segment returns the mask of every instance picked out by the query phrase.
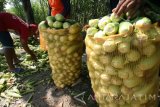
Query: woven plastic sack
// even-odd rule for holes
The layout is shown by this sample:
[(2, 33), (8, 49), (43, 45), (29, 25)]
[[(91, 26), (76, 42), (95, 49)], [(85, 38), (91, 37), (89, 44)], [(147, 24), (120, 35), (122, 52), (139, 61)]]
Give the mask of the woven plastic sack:
[(108, 36), (101, 38), (95, 38), (92, 36), (86, 36), (85, 42), (86, 44), (87, 61), (87, 65), (89, 70), (89, 75), (91, 79), (92, 88), (95, 94), (96, 101), (97, 101), (100, 107), (158, 107), (158, 92), (159, 70), (160, 54), (160, 50), (159, 40), (160, 34), (158, 31), (159, 28), (152, 26), (152, 33), (150, 33), (150, 30), (145, 32), (137, 31), (129, 35), (118, 35), (120, 34)]
[(43, 34), (40, 30), (40, 49), (44, 51), (47, 51), (47, 46), (45, 41), (43, 37)]
[[(56, 86), (59, 88), (64, 88), (65, 86), (69, 86), (75, 83), (80, 76), (81, 66), (82, 49), (83, 45), (83, 40), (81, 34), (81, 29), (79, 25), (78, 24), (74, 24), (69, 27), (70, 28), (64, 29), (53, 29), (48, 28), (48, 29), (42, 31), (43, 33), (43, 37), (46, 41), (48, 49), (48, 53), (49, 57), (50, 65), (52, 69), (52, 77)], [(77, 27), (75, 30), (74, 27)]]

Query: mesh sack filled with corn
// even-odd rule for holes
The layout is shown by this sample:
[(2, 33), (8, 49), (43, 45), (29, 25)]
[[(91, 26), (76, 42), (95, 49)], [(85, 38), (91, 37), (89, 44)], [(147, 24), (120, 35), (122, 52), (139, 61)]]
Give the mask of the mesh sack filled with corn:
[(160, 48), (159, 42), (160, 38), (160, 29), (157, 24), (153, 24), (149, 18), (145, 17), (140, 18), (136, 20), (132, 23), (121, 18), (117, 17), (113, 13), (109, 16), (105, 16), (100, 19), (93, 19), (89, 20), (89, 27), (86, 32), (86, 36), (85, 40), (87, 57), (87, 66), (89, 71), (89, 75), (91, 80), (92, 88), (95, 94), (95, 98), (99, 105), (99, 107), (158, 107), (158, 79), (160, 56), (160, 52), (159, 48)]
[(45, 40), (47, 44), (48, 50), (49, 59), (51, 68), (52, 68), (52, 77), (56, 86), (60, 88), (64, 88), (66, 86), (71, 85), (78, 79), (79, 79), (81, 68), (81, 59), (82, 55), (83, 39), (81, 33), (81, 28), (79, 24), (74, 21), (69, 19), (65, 19), (61, 14), (57, 14), (55, 17), (51, 16), (46, 17), (46, 21), (42, 21), (39, 25), (39, 29), (43, 32), (43, 37)]

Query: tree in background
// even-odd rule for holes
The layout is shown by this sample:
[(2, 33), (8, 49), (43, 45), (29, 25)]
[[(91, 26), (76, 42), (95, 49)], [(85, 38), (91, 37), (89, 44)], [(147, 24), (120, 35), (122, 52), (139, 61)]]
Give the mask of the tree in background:
[(0, 0), (0, 12), (3, 11), (4, 11), (4, 9), (6, 1), (4, 0)]
[[(27, 4), (28, 2), (26, 3), (22, 3), (22, 1), (26, 2), (27, 1), (29, 0), (8, 0), (7, 0), (7, 4), (8, 2), (11, 6), (11, 8), (6, 10), (6, 11), (14, 14), (20, 17), (24, 20), (30, 23), (33, 23), (34, 22), (38, 24), (40, 22), (46, 18), (48, 10), (48, 4), (47, 0), (31, 0), (31, 2), (30, 3), (32, 4), (29, 4), (31, 6), (29, 9), (28, 7), (25, 7), (29, 5)], [(32, 9), (31, 11), (30, 10), (30, 8)], [(30, 14), (29, 12), (30, 12), (31, 12)]]
[(88, 23), (87, 21), (94, 18), (98, 18), (106, 15), (109, 14), (110, 8), (110, 0), (70, 0), (71, 2), (71, 18), (75, 19), (75, 20), (80, 22), (82, 25)]
[[(71, 4), (71, 18), (79, 22), (83, 25), (89, 22), (87, 22), (87, 21), (94, 18), (98, 18), (106, 15), (109, 14), (110, 9), (109, 2), (111, 0), (70, 0)], [(31, 20), (30, 22), (34, 22), (38, 24), (40, 22), (45, 19), (48, 13), (48, 4), (47, 0), (13, 0), (6, 0), (6, 1), (11, 3), (13, 7), (7, 11), (11, 12), (17, 15), (23, 19), (26, 20)], [(25, 10), (23, 7), (22, 1), (25, 2), (28, 2), (25, 4), (24, 5), (24, 6), (28, 6), (28, 5), (27, 3), (32, 3), (31, 4), (31, 5), (29, 4), (32, 7), (25, 7)], [(25, 11), (27, 14), (31, 14), (31, 15), (32, 16), (27, 15), (25, 15)], [(33, 21), (32, 18), (33, 17), (34, 19)], [(30, 10), (31, 8), (32, 10)], [(33, 10), (33, 12), (31, 11)], [(30, 11), (31, 13), (29, 13)]]
[(35, 22), (38, 23), (42, 21), (43, 20), (45, 20), (48, 14), (48, 1), (46, 0), (36, 0), (35, 2), (33, 1), (31, 2), (33, 11), (34, 12)]
[(24, 20), (29, 23), (34, 23), (35, 21), (34, 22), (34, 17), (31, 4), (30, 0), (6, 0), (6, 1), (10, 6), (11, 4), (11, 8), (7, 9), (6, 11), (14, 14), (20, 17)]
[(34, 18), (33, 12), (30, 0), (21, 0), (24, 8), (24, 10), (26, 14), (27, 22), (30, 23), (35, 23)]
[(21, 0), (7, 0), (7, 3), (11, 6), (8, 10), (7, 8), (6, 11), (14, 14), (20, 17), (24, 20), (26, 20), (26, 18), (24, 12), (23, 6), (21, 2)]

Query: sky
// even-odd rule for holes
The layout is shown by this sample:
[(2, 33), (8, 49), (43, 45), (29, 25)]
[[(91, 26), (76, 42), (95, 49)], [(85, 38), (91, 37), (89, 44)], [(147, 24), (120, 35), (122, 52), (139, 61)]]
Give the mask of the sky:
[[(12, 7), (8, 2), (5, 6), (5, 9), (8, 9)], [(32, 2), (36, 2), (36, 0), (32, 0)]]
[(5, 9), (9, 9), (11, 6), (11, 5), (7, 3), (5, 6)]

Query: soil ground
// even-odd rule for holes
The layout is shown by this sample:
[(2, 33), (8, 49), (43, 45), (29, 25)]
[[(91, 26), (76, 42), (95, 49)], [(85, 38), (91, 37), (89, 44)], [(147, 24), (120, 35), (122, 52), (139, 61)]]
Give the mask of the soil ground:
[[(17, 76), (17, 81), (19, 84), (23, 84), (24, 82), (30, 80), (38, 82), (35, 84), (38, 84), (34, 86), (34, 91), (27, 94), (23, 95), (23, 97), (18, 99), (10, 100), (3, 98), (0, 97), (0, 107), (98, 107), (93, 94), (91, 87), (90, 80), (88, 74), (88, 72), (85, 60), (86, 60), (86, 55), (84, 54), (82, 58), (83, 59), (82, 64), (82, 70), (81, 76), (79, 80), (77, 80), (77, 83), (70, 87), (66, 87), (63, 89), (57, 89), (52, 79), (51, 78), (51, 69), (42, 69), (36, 72), (31, 75), (27, 76)], [(23, 64), (22, 65), (18, 65), (21, 66), (23, 68), (25, 68)], [(23, 52), (20, 52), (20, 54), (23, 54)]]

